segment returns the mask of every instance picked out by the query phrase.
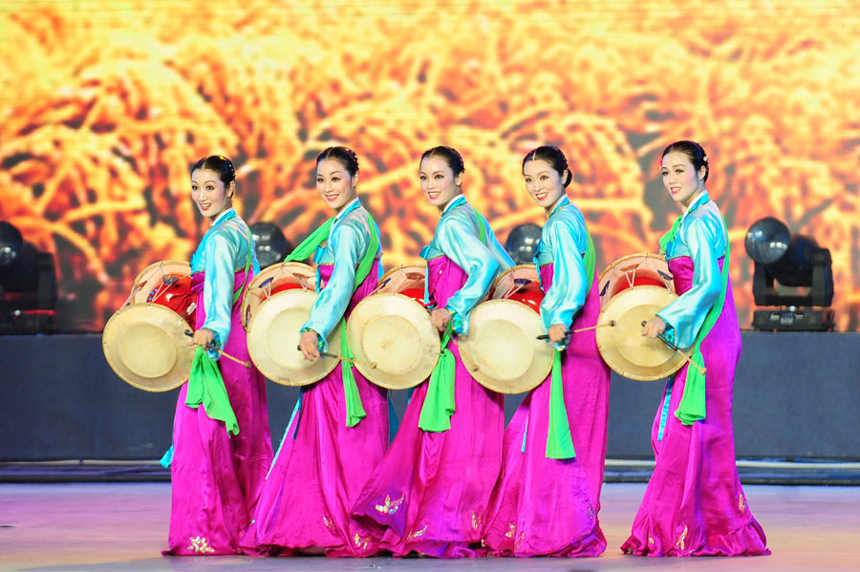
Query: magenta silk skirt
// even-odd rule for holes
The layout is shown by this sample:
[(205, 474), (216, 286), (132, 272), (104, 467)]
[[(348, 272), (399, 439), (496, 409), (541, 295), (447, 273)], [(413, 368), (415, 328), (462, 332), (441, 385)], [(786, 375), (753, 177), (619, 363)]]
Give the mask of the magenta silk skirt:
[[(233, 361), (221, 358), (218, 363), (239, 428), (239, 435), (231, 436), (227, 433), (224, 422), (211, 419), (206, 414), (202, 404), (196, 409), (186, 405), (187, 384), (182, 385), (177, 404), (173, 434), (174, 452), (171, 468), (172, 491), (171, 514), (167, 555), (220, 555), (237, 553), (240, 540), (247, 530), (260, 497), (266, 473), (272, 461), (272, 447), (268, 419), (265, 379), (255, 367), (247, 368)], [(243, 361), (250, 362), (240, 311), (241, 299), (233, 305), (231, 331), (223, 350)], [(192, 287), (197, 294), (196, 329), (202, 327), (206, 317), (203, 292), (204, 273), (193, 275)], [(234, 288), (239, 289), (244, 282), (244, 270), (236, 273)]]
[[(599, 556), (606, 549), (606, 541), (598, 521), (598, 515), (605, 460), (609, 406), (610, 371), (597, 351), (594, 330), (572, 334), (567, 350), (562, 353), (562, 384), (565, 404), (576, 457), (568, 460), (547, 459), (545, 454), (549, 424), (550, 376), (528, 394), (514, 415), (505, 432), (502, 470), (493, 495), (484, 541), (492, 555), (526, 557), (536, 556), (585, 557)], [(595, 326), (600, 312), (600, 302), (596, 276), (585, 303), (574, 319), (571, 329)], [(540, 268), (543, 285), (547, 289), (552, 285), (553, 265), (549, 264)]]
[[(388, 404), (386, 390), (368, 382), (356, 369), (352, 369), (366, 416), (356, 426), (346, 426), (346, 407), (341, 366), (339, 365), (322, 380), (304, 388), (269, 475), (250, 530), (241, 543), (244, 551), (254, 555), (292, 555), (302, 552), (322, 552), (331, 557), (356, 557), (373, 556), (377, 550), (362, 527), (349, 519), (349, 510), (388, 447)], [(377, 264), (355, 291), (346, 311), (347, 317), (356, 304), (376, 289), (378, 278)], [(320, 276), (325, 282), (331, 277), (332, 265), (319, 265)], [(340, 348), (331, 347), (330, 352), (340, 354)]]
[[(440, 558), (479, 557), (486, 552), (481, 545), (488, 503), (501, 466), (504, 421), (503, 396), (476, 383), (463, 364), (454, 341), (448, 345), (456, 361), (455, 396), (456, 411), (451, 417), (451, 430), (439, 433), (422, 431), (418, 425), (428, 386), (426, 382), (417, 387), (412, 395), (395, 439), (352, 508), (354, 520), (367, 528), (371, 543), (398, 556), (404, 556), (412, 551)], [(432, 300), (440, 307), (465, 283), (466, 273), (445, 256), (428, 261), (428, 291)]]
[[(656, 465), (633, 525), (631, 535), (621, 547), (624, 552), (635, 555), (660, 556), (724, 556), (769, 554), (764, 532), (752, 515), (736, 470), (732, 417), (732, 398), (735, 370), (741, 351), (741, 339), (730, 281), (721, 315), (700, 346), (706, 369), (706, 418), (689, 426), (683, 424), (673, 415), (680, 403), (687, 375), (687, 365), (678, 371), (667, 386), (652, 428), (652, 441)], [(669, 267), (674, 276), (677, 294), (685, 293), (692, 285), (694, 265), (689, 256), (670, 260)], [(658, 439), (662, 413), (668, 395), (667, 413), (662, 439)]]

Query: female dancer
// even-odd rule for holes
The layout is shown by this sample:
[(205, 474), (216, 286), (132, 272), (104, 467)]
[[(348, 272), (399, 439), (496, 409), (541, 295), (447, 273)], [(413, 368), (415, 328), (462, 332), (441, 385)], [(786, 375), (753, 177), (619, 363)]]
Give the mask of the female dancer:
[[(254, 524), (241, 545), (250, 553), (269, 555), (324, 552), (327, 556), (371, 556), (375, 553), (361, 528), (349, 520), (349, 510), (373, 470), (381, 459), (388, 445), (388, 404), (385, 390), (368, 382), (357, 370), (344, 362), (322, 380), (303, 389), (268, 477)], [(378, 228), (357, 197), (359, 167), (355, 152), (345, 147), (329, 147), (317, 157), (316, 182), (318, 194), (336, 214), (294, 250), (287, 260), (303, 260), (316, 251), (319, 295), (302, 330), (299, 347), (307, 360), (319, 360), (321, 350), (341, 354), (344, 348), (327, 348), (326, 338), (336, 328), (341, 328), (342, 340), (347, 339), (342, 325), (354, 306), (374, 290), (379, 276), (381, 251)]]
[(652, 429), (652, 443), (657, 463), (629, 536), (621, 549), (628, 554), (655, 556), (754, 555), (768, 554), (764, 532), (751, 513), (736, 471), (732, 423), (732, 393), (735, 370), (741, 351), (741, 341), (729, 275), (729, 245), (726, 225), (718, 208), (705, 189), (710, 167), (704, 149), (693, 141), (678, 141), (665, 148), (662, 155), (662, 181), (672, 198), (684, 208), (684, 213), (660, 242), (672, 272), (678, 298), (645, 323), (643, 335), (650, 337), (662, 336), (680, 348), (693, 348), (692, 360), (706, 371), (687, 365), (669, 380)]
[(355, 519), (368, 527), (379, 546), (401, 557), (412, 551), (441, 558), (480, 556), (484, 516), (500, 466), (504, 417), (502, 396), (479, 385), (462, 364), (456, 344), (449, 341), (452, 335), (467, 335), (470, 314), (501, 272), (513, 265), (512, 261), (496, 239), (485, 218), (470, 205), (462, 194), (463, 160), (459, 153), (451, 147), (434, 147), (422, 155), (419, 174), (423, 192), (441, 214), (433, 240), (421, 252), (427, 263), (427, 290), (429, 302), (434, 305), (430, 320), (442, 333), (443, 353), (430, 379), (414, 391), (392, 446), (353, 507)]
[[(174, 423), (174, 448), (171, 466), (172, 500), (168, 555), (217, 555), (237, 553), (239, 541), (247, 529), (258, 502), (272, 454), (264, 377), (254, 368), (218, 358), (217, 348), (245, 362), (250, 362), (240, 312), (244, 288), (259, 269), (249, 228), (232, 207), (231, 200), (235, 192), (235, 171), (230, 160), (222, 156), (210, 156), (198, 161), (191, 169), (192, 198), (201, 213), (211, 223), (191, 261), (193, 290), (197, 293), (196, 324), (192, 342), (199, 346), (189, 382), (180, 391)], [(218, 393), (229, 399), (206, 400), (206, 408), (199, 406), (214, 389), (197, 374), (208, 366), (216, 379)]]
[(540, 306), (541, 320), (556, 351), (553, 374), (528, 394), (506, 430), (502, 471), (494, 493), (484, 542), (494, 554), (512, 556), (598, 556), (605, 550), (606, 542), (597, 518), (606, 452), (610, 373), (598, 352), (593, 328), (572, 334), (568, 331), (592, 327), (597, 323), (600, 305), (595, 269), (594, 248), (581, 211), (570, 202), (564, 191), (572, 178), (565, 156), (556, 146), (543, 146), (530, 151), (523, 160), (523, 173), (527, 192), (546, 212), (548, 217), (535, 258), (545, 296)]

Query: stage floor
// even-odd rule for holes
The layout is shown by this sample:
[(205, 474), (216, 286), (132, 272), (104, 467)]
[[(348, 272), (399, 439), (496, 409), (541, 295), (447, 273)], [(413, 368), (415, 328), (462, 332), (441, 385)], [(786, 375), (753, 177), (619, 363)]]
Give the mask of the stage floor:
[(397, 560), (386, 558), (333, 560), (322, 557), (276, 558), (225, 557), (169, 558), (159, 556), (166, 543), (171, 485), (164, 483), (101, 483), (93, 484), (0, 484), (0, 571), (23, 570), (37, 572), (219, 570), (276, 571), (416, 571), (433, 570), (520, 571), (524, 570), (581, 571), (689, 570), (702, 571), (855, 571), (860, 569), (860, 487), (745, 486), (751, 508), (767, 534), (772, 556), (745, 558), (648, 559), (622, 555), (617, 547), (623, 542), (645, 487), (640, 484), (608, 484), (604, 488), (600, 518), (610, 546), (604, 555), (595, 559), (534, 559), (524, 560), (491, 558), (469, 561), (440, 561), (424, 558)]

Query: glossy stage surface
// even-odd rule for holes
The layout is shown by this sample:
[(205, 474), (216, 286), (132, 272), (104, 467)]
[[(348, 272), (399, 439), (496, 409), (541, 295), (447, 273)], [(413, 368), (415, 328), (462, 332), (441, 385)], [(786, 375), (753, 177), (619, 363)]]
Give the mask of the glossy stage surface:
[(280, 558), (222, 557), (162, 557), (159, 552), (166, 547), (170, 494), (169, 483), (93, 483), (89, 484), (0, 484), (0, 571), (65, 572), (97, 571), (101, 572), (194, 570), (253, 571), (454, 571), (615, 571), (660, 570), (709, 571), (855, 571), (860, 569), (860, 487), (744, 486), (751, 508), (767, 534), (772, 556), (745, 558), (716, 558), (650, 559), (622, 555), (618, 548), (625, 539), (644, 490), (644, 484), (605, 484), (600, 518), (609, 546), (605, 554), (597, 559), (533, 559), (525, 560), (488, 558), (470, 561), (440, 561), (424, 558), (394, 559), (386, 557), (358, 560), (317, 557)]

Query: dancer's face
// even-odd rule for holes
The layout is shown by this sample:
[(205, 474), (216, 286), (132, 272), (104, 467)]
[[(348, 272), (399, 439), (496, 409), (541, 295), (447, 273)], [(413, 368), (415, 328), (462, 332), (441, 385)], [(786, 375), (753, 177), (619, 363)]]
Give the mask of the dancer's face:
[(448, 204), (455, 197), (461, 193), (462, 172), (455, 177), (452, 170), (445, 160), (434, 156), (430, 156), (421, 161), (419, 173), (419, 177), (422, 190), (427, 197), (431, 205), (441, 208)]
[(340, 161), (333, 159), (327, 159), (320, 162), (317, 168), (316, 188), (320, 196), (330, 208), (339, 212), (356, 197), (359, 172), (352, 177)]
[(536, 159), (527, 162), (523, 168), (524, 180), (527, 192), (538, 205), (546, 209), (557, 203), (560, 198), (565, 194), (562, 177), (567, 177), (567, 170), (559, 174), (547, 161)]
[(202, 215), (213, 220), (231, 205), (231, 198), (234, 188), (233, 182), (225, 186), (216, 171), (208, 169), (199, 169), (192, 172), (191, 179), (192, 199)]
[(704, 190), (704, 178), (707, 170), (704, 166), (697, 172), (686, 153), (670, 152), (663, 158), (661, 170), (663, 185), (669, 192), (672, 199), (686, 207)]

